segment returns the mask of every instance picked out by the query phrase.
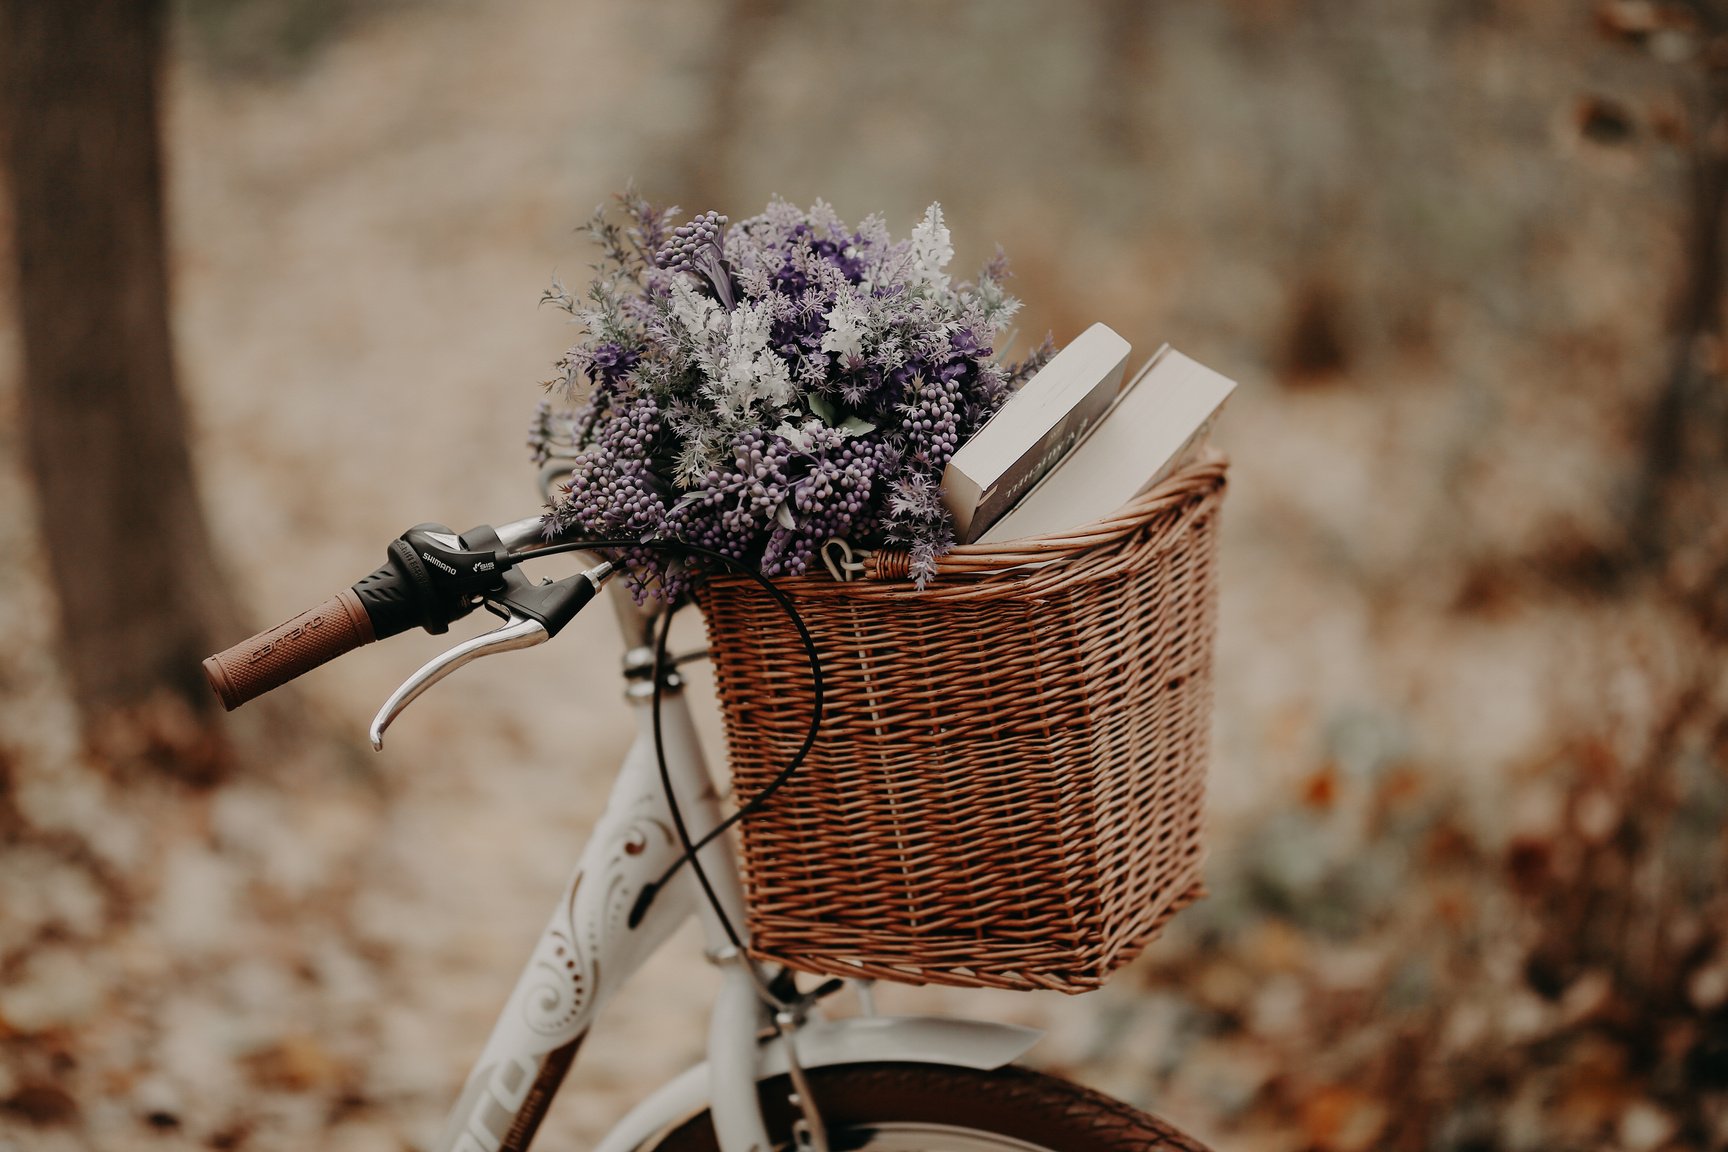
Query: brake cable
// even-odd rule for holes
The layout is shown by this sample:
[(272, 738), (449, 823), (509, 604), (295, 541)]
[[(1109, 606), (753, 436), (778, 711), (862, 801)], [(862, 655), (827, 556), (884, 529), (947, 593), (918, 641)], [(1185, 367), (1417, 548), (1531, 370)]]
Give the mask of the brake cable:
[(742, 956), (747, 950), (740, 933), (732, 922), (697, 855), (712, 842), (763, 807), (804, 762), (815, 743), (824, 714), (824, 687), (819, 654), (813, 639), (790, 597), (759, 571), (724, 553), (684, 542), (625, 539), (566, 540), (513, 554), (514, 563), (574, 551), (638, 548), (715, 561), (754, 580), (773, 599), (795, 628), (809, 662), (813, 700), (810, 722), (800, 746), (784, 767), (752, 798), (698, 839), (692, 839), (673, 788), (662, 736), (662, 704), (668, 642), (672, 617), (687, 601), (669, 601), (657, 621), (654, 646), (652, 718), (656, 762), (682, 852), (657, 879), (645, 885), (633, 905), (627, 922), (630, 928), (638, 926), (657, 895), (682, 866), (688, 863), (730, 941)]

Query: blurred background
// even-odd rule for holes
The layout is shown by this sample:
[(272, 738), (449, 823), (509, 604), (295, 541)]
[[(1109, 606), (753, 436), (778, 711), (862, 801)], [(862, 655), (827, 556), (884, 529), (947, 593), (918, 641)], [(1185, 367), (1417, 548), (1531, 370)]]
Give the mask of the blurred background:
[[(1728, 354), (1722, 345), (1728, 11), (1707, 1), (1445, 0), (967, 2), (278, 0), (95, 1), (74, 7), (0, 0), (0, 81), (7, 127), (0, 211), (0, 841), (0, 1149), (409, 1150), (429, 1142), (564, 879), (628, 738), (604, 616), (579, 619), (574, 639), (465, 671), (400, 722), (384, 755), (364, 748), (364, 724), (394, 684), (445, 643), (421, 634), (365, 650), (228, 719), (214, 714), (195, 661), (352, 583), (410, 523), (502, 521), (537, 509), (523, 434), (569, 329), (535, 301), (553, 274), (581, 284), (592, 256), (576, 226), (628, 180), (656, 200), (750, 216), (773, 195), (885, 215), (898, 235), (941, 200), (965, 268), (1005, 247), (1024, 303), (1020, 349), (1104, 320), (1146, 353), (1165, 340), (1242, 382), (1218, 435), (1234, 459), (1224, 547), (1209, 875), (1211, 894), (1104, 991), (1084, 997), (883, 989), (888, 1009), (969, 1011), (1049, 1028), (1032, 1061), (1109, 1091), (1231, 1150), (1728, 1148)], [(711, 974), (689, 938), (611, 1008), (539, 1139), (545, 1148), (583, 1148), (646, 1089), (699, 1056)]]

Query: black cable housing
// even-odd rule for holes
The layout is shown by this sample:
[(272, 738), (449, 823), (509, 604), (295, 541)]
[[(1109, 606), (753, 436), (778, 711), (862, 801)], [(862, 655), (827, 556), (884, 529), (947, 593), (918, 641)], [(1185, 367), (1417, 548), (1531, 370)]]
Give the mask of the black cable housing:
[(746, 950), (740, 933), (732, 923), (698, 857), (701, 850), (766, 804), (804, 762), (817, 739), (824, 714), (824, 687), (819, 654), (811, 635), (788, 595), (758, 570), (720, 552), (676, 541), (648, 541), (625, 539), (560, 541), (513, 555), (515, 563), (575, 551), (598, 552), (629, 548), (641, 548), (712, 561), (754, 580), (778, 605), (796, 629), (809, 661), (813, 700), (811, 717), (803, 742), (788, 763), (754, 796), (699, 839), (691, 837), (673, 788), (662, 736), (662, 702), (667, 660), (667, 647), (673, 615), (688, 602), (682, 599), (669, 603), (655, 622), (652, 708), (651, 715), (657, 765), (682, 853), (657, 879), (644, 887), (632, 908), (628, 922), (632, 929), (639, 924), (659, 892), (684, 864), (688, 863), (730, 941), (741, 954)]

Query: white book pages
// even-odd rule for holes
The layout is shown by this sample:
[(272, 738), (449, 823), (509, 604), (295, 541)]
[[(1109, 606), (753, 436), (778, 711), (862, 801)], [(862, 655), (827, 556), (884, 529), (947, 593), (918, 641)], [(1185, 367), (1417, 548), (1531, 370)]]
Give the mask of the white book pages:
[(1086, 439), (1016, 505), (979, 538), (984, 544), (1067, 531), (1108, 515), (1169, 474), (1203, 442), (1215, 416), (1234, 389), (1236, 383), (1167, 346), (1155, 356)]
[(1074, 445), (1085, 438), (1119, 393), (1129, 350), (1127, 342), (1103, 324), (1095, 324), (1070, 343), (1004, 404), (995, 416), (953, 455), (943, 474), (943, 497), (954, 517), (957, 536), (962, 542), (975, 538), (1046, 474)]

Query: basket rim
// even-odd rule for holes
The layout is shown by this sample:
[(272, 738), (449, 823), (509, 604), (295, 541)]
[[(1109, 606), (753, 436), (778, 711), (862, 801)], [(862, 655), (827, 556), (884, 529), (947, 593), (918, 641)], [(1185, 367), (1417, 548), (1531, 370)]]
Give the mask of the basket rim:
[(986, 560), (991, 568), (1053, 558), (1113, 542), (1140, 529), (1149, 518), (1220, 485), (1228, 469), (1228, 456), (1221, 450), (1209, 446), (1182, 464), (1179, 468), (1111, 513), (1087, 524), (1059, 532), (995, 542), (957, 545), (937, 561), (938, 575), (976, 570), (978, 560)]
[[(1045, 583), (1066, 584), (1083, 577), (1090, 565), (1073, 562), (1098, 556), (1109, 546), (1123, 543), (1161, 514), (1185, 510), (1170, 526), (1171, 533), (1181, 531), (1225, 485), (1229, 457), (1209, 445), (1171, 474), (1105, 517), (1063, 532), (992, 543), (959, 544), (937, 560), (937, 575), (920, 590), (906, 578), (907, 554), (890, 548), (869, 553), (866, 575), (861, 579), (840, 582), (818, 567), (798, 576), (772, 578), (776, 586), (796, 597), (914, 598), (926, 602), (973, 598), (1010, 585), (1020, 592), (1053, 592)], [(703, 588), (723, 592), (755, 585), (754, 581), (735, 574), (709, 574), (698, 588), (698, 602), (704, 601)], [(1149, 543), (1156, 548), (1164, 537)]]

